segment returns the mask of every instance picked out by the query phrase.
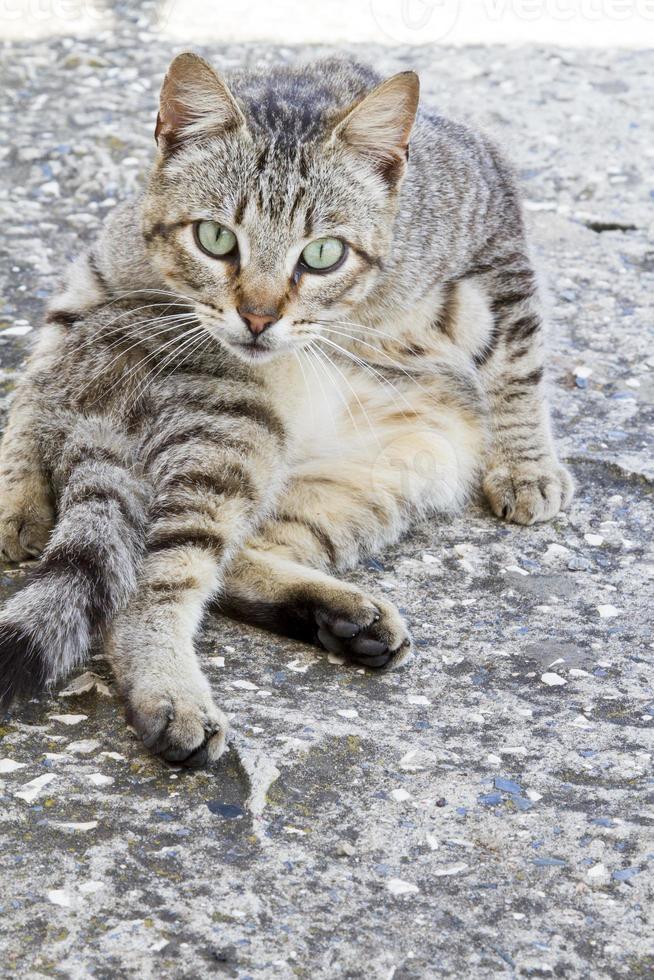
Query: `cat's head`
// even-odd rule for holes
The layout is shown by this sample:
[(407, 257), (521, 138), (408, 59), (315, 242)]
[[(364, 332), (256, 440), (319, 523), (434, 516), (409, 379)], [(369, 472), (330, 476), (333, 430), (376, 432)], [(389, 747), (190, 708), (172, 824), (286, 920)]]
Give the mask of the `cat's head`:
[(342, 326), (374, 287), (391, 244), (399, 188), (406, 169), (409, 137), (418, 105), (418, 77), (412, 72), (403, 72), (376, 86), (364, 72), (340, 82), (337, 65), (323, 65), (333, 75), (321, 85), (321, 64), (306, 74), (287, 72), (267, 82), (264, 76), (242, 94), (236, 84), (237, 97), (205, 61), (188, 52), (174, 59), (163, 83), (156, 133), (159, 154), (147, 189), (144, 214), (144, 234), (149, 254), (169, 288), (191, 299), (204, 325), (225, 345), (246, 360), (264, 360), (279, 352), (302, 347)]

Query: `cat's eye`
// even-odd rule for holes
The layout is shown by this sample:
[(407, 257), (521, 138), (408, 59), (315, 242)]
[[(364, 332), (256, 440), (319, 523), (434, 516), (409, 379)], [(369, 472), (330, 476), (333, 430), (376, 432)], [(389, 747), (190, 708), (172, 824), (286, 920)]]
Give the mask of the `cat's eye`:
[(229, 229), (213, 220), (203, 220), (196, 223), (194, 227), (196, 240), (201, 250), (213, 257), (222, 258), (227, 258), (235, 252), (237, 245), (236, 235)]
[(306, 246), (301, 255), (301, 262), (309, 271), (325, 272), (333, 269), (339, 265), (345, 256), (345, 245), (340, 239), (327, 237), (315, 240)]

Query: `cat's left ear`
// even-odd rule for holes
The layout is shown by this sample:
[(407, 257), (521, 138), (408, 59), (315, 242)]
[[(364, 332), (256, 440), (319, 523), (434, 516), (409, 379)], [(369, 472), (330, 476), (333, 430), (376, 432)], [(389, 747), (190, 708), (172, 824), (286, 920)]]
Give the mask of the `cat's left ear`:
[(162, 86), (155, 135), (159, 147), (164, 153), (199, 135), (229, 131), (246, 125), (244, 116), (225, 82), (204, 59), (190, 52), (185, 52), (174, 59), (169, 68)]
[(396, 183), (403, 174), (408, 156), (409, 137), (414, 123), (419, 101), (419, 78), (414, 71), (406, 71), (395, 75), (372, 90), (335, 128), (332, 135), (332, 142), (340, 141), (352, 150), (371, 160), (385, 179), (391, 184)]

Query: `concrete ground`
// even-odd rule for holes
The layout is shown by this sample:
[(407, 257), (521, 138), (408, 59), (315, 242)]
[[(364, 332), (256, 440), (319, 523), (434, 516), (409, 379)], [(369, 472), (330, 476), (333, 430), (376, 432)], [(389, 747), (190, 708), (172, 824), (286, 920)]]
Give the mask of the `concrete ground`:
[[(652, 607), (653, 449), (654, 75), (649, 53), (522, 47), (389, 47), (350, 49), (387, 72), (417, 67), (426, 101), (495, 133), (519, 168), (535, 245), (549, 287), (552, 329), (550, 370), (556, 431), (579, 487), (571, 512), (534, 529), (504, 526), (479, 505), (452, 521), (425, 523), (398, 547), (373, 559), (352, 578), (398, 602), (413, 626), (419, 655), (409, 668), (383, 678), (343, 667), (305, 647), (214, 617), (207, 625), (201, 650), (221, 705), (232, 717), (235, 740), (216, 769), (192, 774), (175, 771), (148, 757), (125, 727), (106, 663), (96, 658), (80, 682), (13, 712), (0, 728), (0, 976), (87, 978), (347, 978), (518, 977), (645, 978), (654, 970), (651, 869), (654, 859), (651, 759), (654, 720)], [(97, 233), (102, 216), (136, 185), (151, 154), (156, 93), (166, 65), (180, 45), (162, 35), (144, 7), (134, 19), (74, 40), (56, 35), (5, 44), (1, 64), (0, 143), (0, 386), (5, 407), (62, 262)], [(199, 49), (219, 66), (314, 57), (326, 49), (212, 44)], [(5, 567), (0, 582), (12, 590), (25, 569)]]

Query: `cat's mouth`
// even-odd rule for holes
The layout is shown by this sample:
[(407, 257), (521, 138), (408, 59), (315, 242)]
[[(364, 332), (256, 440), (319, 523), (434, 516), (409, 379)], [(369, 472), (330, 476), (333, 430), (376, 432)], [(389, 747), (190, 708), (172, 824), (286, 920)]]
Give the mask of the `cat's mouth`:
[(279, 350), (262, 344), (256, 340), (250, 341), (229, 341), (229, 346), (238, 356), (247, 361), (255, 361), (260, 362), (271, 359)]

